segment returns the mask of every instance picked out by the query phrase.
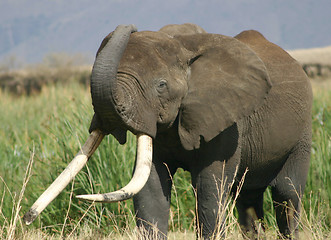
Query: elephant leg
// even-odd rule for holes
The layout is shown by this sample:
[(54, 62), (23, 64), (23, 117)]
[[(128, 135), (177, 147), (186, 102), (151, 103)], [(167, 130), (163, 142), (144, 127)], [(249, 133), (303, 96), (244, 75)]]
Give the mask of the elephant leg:
[[(296, 193), (293, 187), (288, 187), (287, 192), (283, 192), (285, 186), (281, 186), (282, 190), (277, 187), (272, 187), (272, 193), (276, 215), (277, 223), (282, 237), (287, 239), (297, 238), (298, 232), (298, 221), (300, 213), (300, 200), (301, 196)], [(283, 185), (290, 185), (290, 181), (284, 181)]]
[(197, 200), (197, 234), (204, 239), (218, 239), (224, 237), (224, 223), (226, 215), (226, 205), (230, 192), (231, 188), (230, 184), (234, 176), (234, 173), (228, 175), (224, 173), (227, 172), (224, 162), (220, 161), (215, 161), (196, 174), (192, 174), (192, 178), (193, 184), (196, 190)]
[(265, 188), (261, 189), (255, 190), (242, 190), (239, 195), (236, 202), (236, 206), (238, 213), (240, 226), (243, 232), (243, 235), (249, 239), (259, 239), (260, 234), (264, 234), (264, 227), (262, 223), (263, 219), (263, 195)]
[(234, 125), (225, 130), (219, 135), (207, 144), (203, 145), (196, 154), (198, 160), (190, 170), (192, 177), (192, 183), (196, 190), (197, 198), (197, 230), (199, 235), (206, 239), (219, 239), (224, 237), (224, 224), (227, 210), (226, 207), (229, 195), (231, 191), (232, 184), (236, 174), (240, 161), (241, 154), (240, 141), (240, 137), (237, 124)]
[(171, 195), (171, 187), (172, 185), (171, 178), (168, 167), (162, 162), (153, 162), (150, 176), (146, 184), (140, 192), (133, 198), (134, 202), (134, 206), (136, 213), (136, 217), (137, 225), (140, 229), (143, 235), (147, 239), (167, 239), (168, 223), (170, 205)]
[(297, 144), (297, 145), (289, 155), (282, 169), (275, 179), (272, 183), (272, 193), (278, 226), (280, 232), (284, 238), (298, 238), (298, 228), (300, 212), (300, 208), (301, 198), (304, 191), (310, 160), (310, 144), (304, 141)]

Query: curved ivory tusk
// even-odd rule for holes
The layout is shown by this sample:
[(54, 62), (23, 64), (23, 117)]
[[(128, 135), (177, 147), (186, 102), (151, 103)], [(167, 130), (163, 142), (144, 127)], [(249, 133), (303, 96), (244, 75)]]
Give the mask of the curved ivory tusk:
[(81, 195), (75, 196), (79, 199), (82, 199), (91, 201), (102, 202), (113, 202), (120, 201), (128, 199), (132, 197), (136, 194), (143, 188), (147, 181), (149, 177), (151, 169), (152, 161), (152, 149), (153, 147), (152, 142), (152, 138), (147, 135), (142, 134), (137, 136), (137, 157), (135, 169), (133, 176), (130, 182), (126, 186), (121, 189), (114, 192), (102, 194)]
[(103, 139), (104, 135), (100, 130), (94, 130), (90, 135), (86, 141), (82, 148), (75, 157), (64, 170), (55, 180), (48, 188), (37, 200), (30, 209), (23, 217), (24, 222), (28, 225), (32, 223), (36, 218), (48, 205), (69, 183), (78, 173), (84, 166), (90, 157), (94, 152), (97, 148)]

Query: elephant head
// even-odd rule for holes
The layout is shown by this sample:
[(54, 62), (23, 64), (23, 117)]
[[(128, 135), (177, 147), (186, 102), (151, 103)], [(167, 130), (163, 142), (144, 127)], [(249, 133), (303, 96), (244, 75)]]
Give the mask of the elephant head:
[[(95, 113), (90, 128), (91, 135), (81, 151), (73, 161), (74, 169), (69, 165), (64, 172), (65, 177), (61, 176), (50, 187), (35, 203), (25, 217), (27, 223), (32, 222), (35, 218), (56, 196), (80, 170), (106, 134), (113, 134), (122, 145), (126, 140), (126, 131), (129, 130), (138, 136), (137, 166), (131, 182), (121, 190), (106, 194), (77, 196), (83, 199), (105, 202), (124, 200), (132, 196), (140, 190), (148, 179), (152, 157), (152, 140), (162, 133), (170, 129), (175, 128), (183, 148), (188, 151), (198, 149), (201, 141), (208, 142), (227, 128), (242, 118), (251, 114), (261, 106), (271, 86), (265, 65), (257, 55), (248, 47), (239, 41), (233, 38), (215, 34), (207, 34), (203, 30), (195, 28), (178, 35), (181, 31), (173, 27), (164, 28), (157, 32), (135, 32), (134, 26), (120, 26), (104, 39), (98, 51), (92, 72), (91, 81), (91, 94)], [(189, 28), (187, 24), (178, 28)]]
[[(89, 131), (99, 129), (106, 133), (112, 133), (121, 143), (125, 142), (125, 132), (130, 129), (134, 134), (143, 133), (153, 138), (159, 133), (172, 127), (176, 120), (178, 120), (178, 132), (182, 145), (187, 151), (198, 148), (202, 138), (207, 142), (238, 120), (249, 115), (261, 105), (271, 85), (265, 66), (259, 57), (248, 47), (234, 38), (213, 34), (201, 33), (192, 29), (198, 34), (187, 34), (175, 35), (176, 31), (165, 31), (163, 27), (159, 32), (136, 32), (132, 34), (117, 68), (113, 73), (108, 73), (103, 69), (109, 67), (95, 67), (111, 61), (100, 57), (105, 52), (110, 52), (106, 48), (111, 47), (108, 39), (112, 39), (111, 35), (107, 36), (99, 50), (92, 73), (91, 86), (92, 97), (95, 114)], [(103, 84), (108, 87), (98, 87)], [(94, 90), (96, 85), (100, 90)]]

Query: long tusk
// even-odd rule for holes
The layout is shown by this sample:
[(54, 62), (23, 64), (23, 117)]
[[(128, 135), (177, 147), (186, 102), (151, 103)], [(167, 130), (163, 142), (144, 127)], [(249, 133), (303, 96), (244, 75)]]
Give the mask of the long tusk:
[(126, 186), (121, 189), (114, 192), (102, 194), (82, 195), (75, 196), (79, 199), (82, 199), (91, 201), (102, 202), (113, 202), (120, 201), (128, 199), (132, 197), (136, 194), (143, 188), (147, 181), (149, 177), (151, 169), (152, 161), (152, 150), (153, 146), (151, 137), (147, 135), (142, 134), (137, 136), (137, 157), (135, 169), (133, 176), (130, 182)]
[(78, 173), (84, 166), (90, 157), (94, 152), (97, 148), (103, 139), (104, 135), (100, 130), (94, 130), (90, 135), (86, 141), (82, 148), (75, 157), (64, 170), (55, 180), (48, 188), (37, 200), (32, 206), (28, 212), (24, 215), (23, 220), (27, 225), (31, 224), (36, 218), (48, 205), (69, 183)]

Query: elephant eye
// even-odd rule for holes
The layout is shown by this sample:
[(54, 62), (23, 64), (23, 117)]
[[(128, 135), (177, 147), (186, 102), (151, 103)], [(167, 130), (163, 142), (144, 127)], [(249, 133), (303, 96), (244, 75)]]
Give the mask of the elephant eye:
[(158, 84), (157, 88), (158, 92), (163, 92), (167, 87), (167, 81), (165, 80), (160, 80), (158, 83)]

